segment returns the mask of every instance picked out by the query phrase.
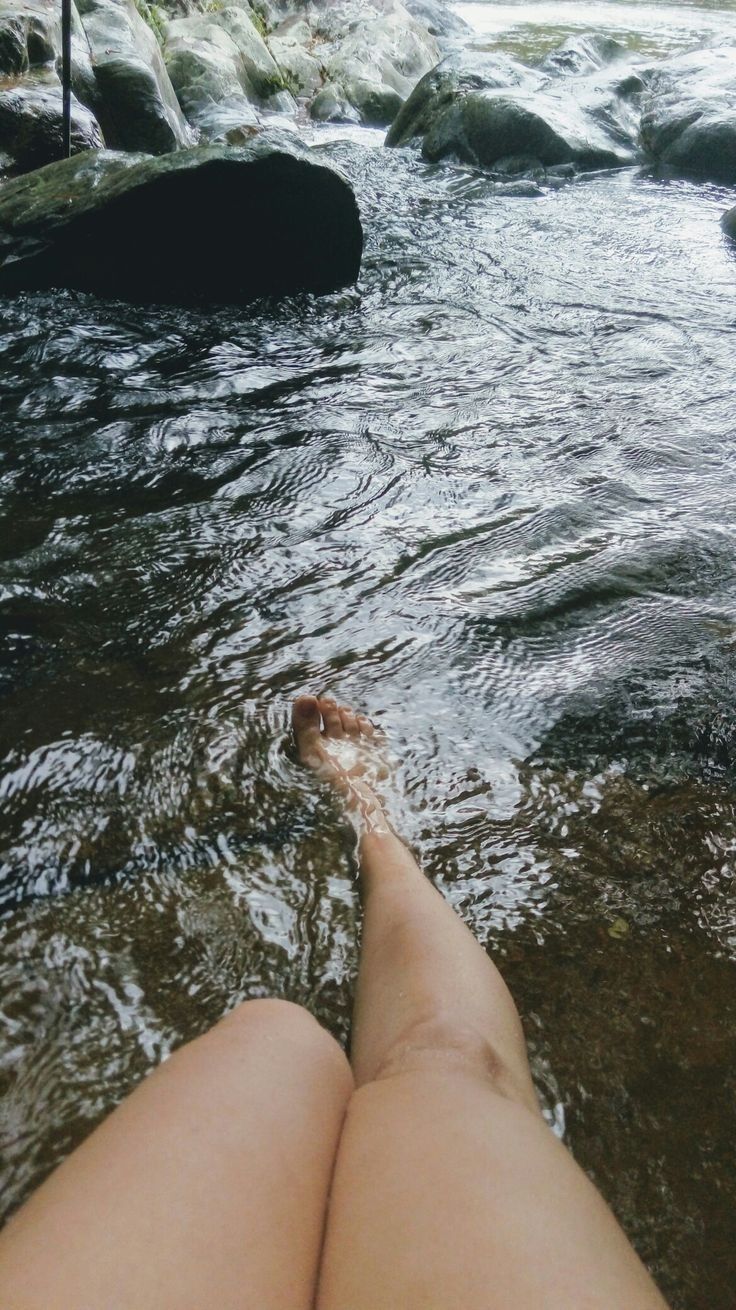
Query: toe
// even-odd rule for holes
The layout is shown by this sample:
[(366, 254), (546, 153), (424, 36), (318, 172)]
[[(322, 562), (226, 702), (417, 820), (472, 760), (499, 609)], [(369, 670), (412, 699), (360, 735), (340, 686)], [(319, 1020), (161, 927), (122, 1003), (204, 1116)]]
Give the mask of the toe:
[(358, 723), (357, 717), (351, 708), (347, 706), (340, 706), (340, 715), (344, 732), (349, 736), (356, 737), (360, 735), (360, 731)]
[(375, 734), (374, 727), (368, 718), (362, 715), (356, 716), (358, 729), (362, 735), (368, 738), (372, 738)]
[(315, 748), (319, 746), (320, 738), (320, 715), (319, 704), (316, 698), (312, 696), (299, 696), (294, 702), (292, 709), (292, 725), (301, 757), (305, 760), (314, 753)]
[(341, 717), (339, 709), (335, 701), (327, 698), (323, 698), (318, 702), (324, 724), (324, 730), (325, 736), (335, 738), (342, 738), (344, 735)]

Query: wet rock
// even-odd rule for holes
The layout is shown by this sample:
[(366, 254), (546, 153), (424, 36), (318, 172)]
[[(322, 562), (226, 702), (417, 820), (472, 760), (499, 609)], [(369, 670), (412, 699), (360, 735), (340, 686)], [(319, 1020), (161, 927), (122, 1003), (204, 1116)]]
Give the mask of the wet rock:
[(45, 3), (14, 3), (4, 0), (0, 4), (0, 75), (5, 76), (19, 75), (31, 68), (55, 62), (60, 40), (60, 12)]
[(88, 153), (53, 164), (7, 183), (0, 193), (0, 293), (60, 286), (141, 301), (246, 303), (265, 294), (287, 294), (302, 290), (324, 293), (353, 282), (358, 277), (362, 248), (362, 231), (356, 203), (346, 179), (284, 133), (263, 133), (243, 147), (197, 147), (160, 157), (104, 151)]
[(677, 56), (646, 71), (647, 93), (644, 98), (640, 132), (641, 143), (650, 160), (669, 173), (689, 174), (728, 185), (736, 183), (736, 46), (727, 46), (692, 52)]
[(349, 103), (345, 95), (331, 83), (321, 88), (311, 103), (310, 110), (311, 116), (315, 121), (330, 122), (346, 122), (361, 123), (361, 116), (358, 110)]
[(736, 241), (736, 207), (725, 213), (722, 219), (722, 223), (723, 229), (727, 236)]
[(499, 53), (483, 57), (470, 52), (445, 60), (416, 86), (388, 133), (387, 146), (403, 145), (418, 136), (422, 138), (422, 154), (433, 162), (450, 155), (477, 166), (495, 168), (498, 161), (510, 156), (529, 156), (546, 167), (569, 163), (580, 169), (621, 167), (636, 160), (634, 141), (638, 122), (636, 112), (618, 86), (619, 77), (602, 76), (597, 72), (587, 77), (555, 77), (526, 67)]
[(419, 78), (437, 63), (440, 56), (439, 45), (424, 23), (412, 17), (400, 0), (364, 0), (358, 6), (354, 0), (340, 0), (334, 3), (306, 7), (289, 16), (271, 33), (270, 42), (295, 92), (309, 103), (312, 116), (323, 121), (355, 121), (384, 126), (391, 122)]
[[(62, 107), (60, 82), (56, 72), (61, 56), (60, 4), (53, 0), (0, 0), (0, 160), (0, 174), (23, 172), (60, 158), (62, 153)], [(79, 151), (103, 145), (103, 139), (99, 125), (87, 106), (95, 104), (96, 87), (87, 44), (76, 8), (72, 5), (72, 151)]]
[(540, 71), (551, 75), (578, 76), (598, 71), (615, 61), (628, 58), (627, 48), (610, 36), (598, 34), (589, 34), (584, 36), (572, 36), (546, 56), (539, 66)]
[[(6, 157), (5, 170), (22, 173), (60, 159), (62, 155), (62, 102), (61, 85), (53, 72), (41, 77), (27, 76), (23, 81), (0, 88), (0, 151)], [(71, 141), (73, 153), (99, 147), (104, 144), (99, 125), (91, 112), (72, 96)]]
[(443, 112), (469, 95), (501, 89), (537, 89), (543, 85), (544, 80), (541, 75), (502, 53), (479, 54), (465, 53), (446, 59), (431, 70), (418, 82), (391, 126), (386, 141), (387, 146), (401, 146), (427, 134)]
[(230, 6), (213, 14), (191, 16), (171, 22), (167, 26), (165, 51), (166, 65), (178, 98), (189, 121), (210, 141), (229, 140), (238, 128), (245, 129), (261, 121), (256, 108), (264, 107), (281, 112), (292, 112), (296, 108), (289, 96), (284, 104), (278, 102), (286, 90), (283, 74), (245, 9), (237, 6)]
[[(166, 60), (170, 67), (174, 51), (190, 51), (203, 57), (203, 72), (207, 82), (206, 69), (220, 66), (228, 79), (235, 79), (243, 93), (254, 100), (265, 101), (270, 95), (284, 87), (283, 75), (246, 9), (236, 5), (229, 5), (219, 10), (172, 21), (166, 27)], [(218, 98), (216, 84), (211, 86), (212, 99)]]
[(326, 80), (342, 90), (347, 100), (359, 113), (363, 123), (382, 126), (391, 123), (418, 80), (436, 64), (440, 54), (436, 40), (419, 21), (412, 18), (400, 0), (371, 0), (370, 4), (362, 6), (356, 19), (354, 9), (347, 4), (330, 10), (330, 24), (326, 31), (328, 39), (322, 52)]
[(471, 37), (473, 30), (469, 24), (452, 10), (441, 0), (404, 0), (405, 7), (412, 17), (424, 25), (429, 33), (442, 44), (456, 40)]
[(185, 121), (165, 67), (157, 38), (139, 14), (131, 0), (81, 0), (80, 11), (85, 32), (89, 43), (99, 96), (98, 113), (107, 145), (126, 150), (142, 150), (154, 154), (162, 154), (191, 143), (192, 137)]
[(269, 45), (272, 53), (296, 94), (310, 96), (321, 89), (323, 81), (323, 68), (321, 60), (313, 53), (313, 34), (309, 24), (302, 13), (289, 15), (269, 36)]

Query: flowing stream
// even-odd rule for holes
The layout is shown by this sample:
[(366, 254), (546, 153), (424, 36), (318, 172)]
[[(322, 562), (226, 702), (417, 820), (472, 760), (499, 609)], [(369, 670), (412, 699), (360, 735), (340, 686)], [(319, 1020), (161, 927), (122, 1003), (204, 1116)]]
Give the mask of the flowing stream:
[[(360, 285), (338, 295), (238, 310), (139, 309), (61, 293), (1, 301), (0, 575), (0, 1122), (3, 1207), (9, 1213), (151, 1066), (246, 997), (278, 994), (307, 1004), (341, 1040), (347, 1039), (359, 924), (352, 839), (331, 800), (294, 763), (286, 730), (290, 697), (319, 688), (367, 708), (389, 732), (398, 761), (400, 819), (432, 876), (501, 965), (521, 1008), (548, 1118), (603, 1190), (676, 1308), (732, 1310), (736, 1272), (736, 876), (736, 571), (734, 495), (736, 264), (718, 225), (735, 192), (690, 182), (659, 182), (635, 169), (592, 176), (538, 198), (500, 197), (483, 174), (383, 148), (375, 131), (326, 132), (320, 147), (351, 176), (368, 238)], [(461, 5), (480, 44), (538, 56), (572, 31), (605, 30), (651, 54), (736, 35), (734, 4), (565, 3)]]

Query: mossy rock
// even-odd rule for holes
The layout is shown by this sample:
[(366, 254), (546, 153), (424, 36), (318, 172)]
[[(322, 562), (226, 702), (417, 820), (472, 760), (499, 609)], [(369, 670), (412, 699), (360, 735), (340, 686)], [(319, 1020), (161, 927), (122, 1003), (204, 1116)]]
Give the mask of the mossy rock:
[(49, 288), (70, 288), (134, 301), (246, 303), (265, 295), (283, 295), (303, 291), (327, 293), (357, 280), (362, 252), (362, 230), (356, 202), (348, 182), (334, 168), (313, 160), (309, 151), (286, 134), (264, 132), (242, 147), (197, 147), (158, 158), (96, 150), (53, 164), (7, 184), (0, 193), (0, 293)]

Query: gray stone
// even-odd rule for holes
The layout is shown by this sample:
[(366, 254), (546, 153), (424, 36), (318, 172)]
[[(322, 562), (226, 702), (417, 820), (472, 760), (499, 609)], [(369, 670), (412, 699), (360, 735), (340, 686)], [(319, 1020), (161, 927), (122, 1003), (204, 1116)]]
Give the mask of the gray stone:
[(545, 83), (542, 76), (502, 53), (463, 53), (446, 59), (432, 69), (417, 83), (390, 128), (386, 141), (387, 146), (400, 146), (426, 134), (443, 111), (468, 94), (503, 89), (538, 89)]
[(722, 221), (723, 229), (727, 236), (736, 241), (736, 207), (726, 212), (723, 216)]
[(315, 96), (310, 107), (311, 116), (315, 121), (328, 122), (344, 122), (361, 123), (361, 116), (358, 110), (351, 104), (340, 90), (332, 84), (327, 84)]
[(420, 136), (425, 157), (434, 161), (450, 156), (480, 167), (493, 168), (510, 157), (527, 157), (547, 168), (568, 163), (581, 170), (622, 167), (635, 161), (638, 117), (630, 96), (620, 93), (620, 72), (595, 71), (587, 75), (558, 76), (531, 69), (502, 54), (481, 55), (471, 52), (446, 59), (418, 83), (391, 127), (387, 137), (387, 146), (403, 145)]
[[(61, 7), (58, 0), (0, 0), (0, 76), (15, 77), (60, 65), (61, 55)], [(76, 6), (72, 3), (72, 88), (79, 101), (95, 109), (96, 86), (91, 64), (89, 49)]]
[(404, 0), (405, 7), (412, 17), (424, 25), (429, 33), (440, 41), (468, 38), (473, 30), (468, 23), (453, 11), (441, 0)]
[[(0, 88), (0, 152), (7, 157), (6, 169), (16, 172), (25, 172), (62, 158), (62, 103), (61, 86), (55, 73), (49, 71), (41, 77), (28, 76), (19, 83)], [(73, 153), (104, 145), (99, 125), (91, 112), (72, 96), (71, 143)]]
[(270, 49), (283, 72), (287, 76), (292, 87), (298, 94), (313, 95), (322, 87), (323, 77), (322, 64), (319, 58), (312, 52), (313, 34), (308, 22), (302, 14), (291, 14), (272, 32), (269, 38)]
[(440, 53), (435, 39), (420, 22), (412, 18), (400, 0), (373, 0), (359, 10), (360, 15), (356, 20), (349, 8), (337, 7), (331, 14), (332, 25), (340, 24), (340, 37), (324, 53), (325, 80), (342, 89), (347, 99), (360, 113), (363, 122), (382, 126), (391, 123), (418, 80), (436, 64)]
[(285, 133), (263, 133), (243, 147), (198, 147), (159, 157), (111, 152), (90, 152), (53, 164), (7, 183), (0, 192), (0, 294), (50, 287), (64, 287), (133, 300), (183, 302), (202, 299), (222, 303), (246, 303), (265, 294), (290, 294), (301, 289), (323, 294), (352, 282), (358, 277), (362, 247), (362, 229), (355, 199), (345, 178)]
[(649, 159), (665, 172), (697, 176), (728, 185), (736, 183), (736, 46), (727, 46), (686, 53), (654, 66), (644, 73), (647, 89), (643, 102), (640, 132), (641, 143)]
[(191, 143), (192, 138), (165, 68), (156, 35), (140, 16), (131, 0), (82, 0), (80, 7), (82, 22), (89, 42), (99, 95), (98, 113), (107, 144), (125, 150), (142, 150), (154, 154), (162, 154)]
[(282, 72), (250, 17), (250, 10), (231, 3), (207, 16), (207, 25), (214, 25), (228, 34), (237, 49), (246, 79), (256, 95), (264, 101), (275, 92), (283, 89), (284, 83)]
[[(254, 107), (264, 107), (287, 113), (295, 107), (290, 100), (280, 105), (277, 98), (283, 94), (285, 87), (283, 75), (245, 10), (236, 6), (230, 6), (216, 13), (192, 16), (170, 22), (167, 27), (165, 51), (166, 65), (180, 103), (187, 117), (209, 141), (232, 140), (232, 132), (260, 121)], [(235, 123), (234, 118), (239, 112), (240, 124)]]
[(546, 56), (539, 65), (540, 71), (553, 75), (578, 76), (598, 71), (614, 61), (628, 58), (628, 52), (625, 46), (610, 36), (598, 34), (588, 34), (583, 36), (578, 35), (572, 36)]

